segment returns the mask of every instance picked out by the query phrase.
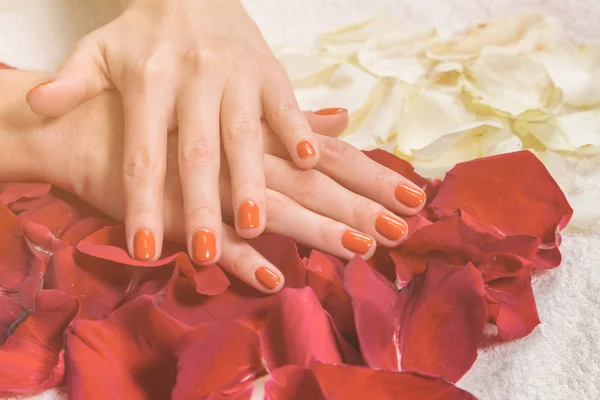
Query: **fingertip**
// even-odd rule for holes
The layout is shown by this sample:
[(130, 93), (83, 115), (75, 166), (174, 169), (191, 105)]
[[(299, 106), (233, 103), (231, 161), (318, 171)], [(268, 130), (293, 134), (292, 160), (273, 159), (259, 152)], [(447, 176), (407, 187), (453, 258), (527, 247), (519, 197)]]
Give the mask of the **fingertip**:
[(28, 91), (26, 96), (26, 100), (32, 111), (39, 115), (50, 117), (56, 117), (64, 115), (76, 107), (85, 100), (78, 92), (75, 84), (66, 80), (49, 80), (38, 84)]
[(236, 231), (240, 237), (247, 239), (251, 239), (259, 236), (265, 229), (265, 216), (266, 218), (264, 207), (260, 207), (258, 202), (251, 200), (243, 201), (238, 208), (236, 222)]
[(141, 261), (153, 261), (159, 258), (159, 252), (156, 246), (156, 242), (155, 237), (151, 230), (147, 229), (140, 229), (135, 232), (131, 241), (130, 256), (135, 259)]
[(192, 236), (190, 252), (191, 257), (194, 262), (199, 265), (206, 265), (215, 263), (219, 261), (221, 254), (221, 250), (220, 239), (217, 232), (211, 229), (199, 229)]
[(279, 292), (283, 288), (285, 281), (283, 274), (278, 269), (273, 266), (268, 266), (264, 265), (257, 268), (254, 273), (254, 278), (257, 284), (256, 287), (262, 292), (271, 294)]
[(296, 147), (296, 154), (293, 158), (296, 165), (300, 168), (305, 169), (309, 169), (315, 167), (319, 160), (319, 154), (317, 150), (317, 145), (313, 142), (307, 140), (303, 140), (298, 143)]

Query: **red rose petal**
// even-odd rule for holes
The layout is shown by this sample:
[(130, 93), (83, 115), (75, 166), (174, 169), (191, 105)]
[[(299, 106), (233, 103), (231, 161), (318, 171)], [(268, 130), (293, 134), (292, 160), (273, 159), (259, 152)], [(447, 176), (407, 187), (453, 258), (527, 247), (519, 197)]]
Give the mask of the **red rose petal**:
[(538, 238), (527, 235), (514, 235), (508, 236), (502, 235), (480, 224), (471, 224), (468, 215), (463, 213), (445, 217), (435, 223), (423, 226), (395, 250), (391, 251), (390, 255), (395, 262), (397, 274), (401, 285), (405, 286), (414, 276), (424, 272), (428, 260), (435, 257), (442, 257), (447, 261), (459, 264), (463, 264), (470, 261), (477, 265), (488, 260), (497, 254), (512, 254), (528, 259), (533, 258), (540, 242)]
[(492, 313), (492, 320), (498, 327), (498, 336), (504, 340), (511, 340), (521, 338), (528, 335), (540, 322), (534, 297), (531, 285), (531, 279), (529, 274), (523, 274), (519, 276), (495, 280), (487, 284), (487, 294), (491, 300), (497, 303), (496, 311)]
[(285, 288), (281, 291), (278, 302), (274, 305), (264, 322), (260, 331), (261, 350), (269, 371), (285, 365), (292, 364), (307, 367), (314, 360), (336, 364), (342, 363), (342, 358), (338, 349), (336, 336), (332, 329), (330, 321), (314, 293), (309, 287), (299, 289)]
[(62, 353), (63, 343), (63, 332), (76, 316), (78, 309), (77, 300), (66, 294), (52, 290), (45, 290), (38, 293), (35, 300), (35, 311), (24, 320), (0, 348), (0, 393), (25, 394), (37, 393), (58, 386), (62, 381), (65, 367)]
[(264, 385), (265, 395), (265, 399), (286, 399), (290, 400), (294, 399), (327, 400), (323, 393), (319, 384), (312, 370), (292, 365), (287, 365), (271, 372), (269, 378)]
[(51, 189), (51, 185), (46, 183), (29, 183), (10, 182), (6, 183), (0, 183), (0, 204), (8, 205), (23, 198), (32, 199), (40, 197), (48, 193)]
[(399, 292), (397, 306), (399, 343), (402, 357), (401, 361), (402, 369), (440, 377), (451, 382), (457, 381), (471, 367), (477, 356), (477, 347), (481, 340), (487, 317), (486, 303), (484, 299), (485, 289), (479, 271), (470, 263), (463, 267), (432, 261), (424, 274), (413, 279), (410, 284)]
[(566, 226), (572, 215), (573, 211), (561, 190), (539, 159), (529, 150), (484, 158), (458, 164), (448, 173), (431, 207), (437, 216), (441, 217), (453, 214), (456, 209), (464, 210), (482, 224), (493, 226), (506, 235), (523, 234), (538, 237), (543, 241), (537, 256), (536, 264), (541, 268), (551, 268), (560, 264), (560, 253), (557, 247), (559, 231)]
[(236, 322), (218, 322), (211, 324), (200, 326), (185, 334), (177, 345), (178, 363), (178, 372), (177, 381), (172, 394), (172, 399), (199, 399), (207, 396), (214, 392), (229, 388), (234, 385), (248, 380), (252, 380), (266, 373), (261, 364), (258, 334), (251, 328)]
[(366, 263), (362, 258), (356, 257), (347, 265), (344, 277), (344, 287), (352, 298), (358, 337), (362, 354), (367, 364), (372, 368), (392, 370), (399, 370), (399, 350), (397, 346), (397, 338), (394, 334), (395, 330), (395, 312), (394, 307), (397, 291), (393, 284), (392, 284), (370, 267)]
[(328, 400), (362, 400), (366, 399), (389, 400), (476, 400), (473, 396), (466, 392), (441, 379), (421, 375), (409, 372), (402, 372), (380, 371), (362, 367), (352, 366), (338, 366), (316, 363), (312, 369), (325, 395)]
[(66, 335), (66, 381), (69, 398), (76, 399), (89, 399), (91, 394), (94, 398), (161, 399), (169, 398), (176, 380), (177, 368), (177, 359), (175, 353), (175, 343), (189, 329), (158, 309), (149, 296), (141, 296), (116, 311), (105, 320), (96, 321), (80, 320), (73, 323)]

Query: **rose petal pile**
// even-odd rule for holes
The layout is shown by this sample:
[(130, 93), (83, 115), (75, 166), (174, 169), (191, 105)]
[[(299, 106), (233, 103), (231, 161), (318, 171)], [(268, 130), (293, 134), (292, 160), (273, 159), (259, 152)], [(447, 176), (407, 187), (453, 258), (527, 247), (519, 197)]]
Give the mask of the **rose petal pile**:
[[(452, 384), (470, 369), (482, 344), (525, 337), (540, 323), (531, 286), (531, 273), (560, 265), (560, 233), (573, 214), (565, 196), (538, 158), (529, 151), (494, 156), (459, 164), (441, 181), (421, 178), (409, 163), (379, 149), (366, 155), (408, 177), (428, 193), (428, 204), (421, 214), (408, 219), (411, 236), (398, 249), (379, 248), (375, 256), (367, 262), (357, 257), (346, 265), (333, 256), (297, 247), (293, 240), (269, 234), (249, 242), (286, 275), (286, 288), (272, 297), (260, 294), (213, 265), (204, 267), (192, 265), (183, 246), (166, 242), (160, 261), (143, 263), (127, 257), (123, 226), (110, 220), (63, 191), (38, 183), (5, 183), (0, 185), (0, 395), (31, 394), (63, 385), (69, 398), (188, 399), (429, 399), (446, 400), (475, 398)], [(498, 327), (494, 337), (483, 334), (488, 322)]]
[(538, 14), (525, 14), (480, 23), (448, 40), (441, 38), (434, 29), (416, 27), (387, 15), (325, 34), (312, 49), (279, 48), (276, 52), (291, 77), (301, 108), (314, 110), (326, 107), (347, 107), (352, 121), (343, 139), (359, 148), (366, 150), (382, 148), (410, 161), (419, 173), (431, 177), (441, 177), (457, 163), (485, 156), (527, 149), (534, 150), (549, 168), (576, 210), (571, 226), (586, 229), (600, 221), (600, 201), (590, 193), (585, 174), (556, 165), (568, 165), (570, 157), (596, 165), (600, 154), (600, 42), (581, 46), (570, 46), (564, 38), (560, 24), (552, 18)]

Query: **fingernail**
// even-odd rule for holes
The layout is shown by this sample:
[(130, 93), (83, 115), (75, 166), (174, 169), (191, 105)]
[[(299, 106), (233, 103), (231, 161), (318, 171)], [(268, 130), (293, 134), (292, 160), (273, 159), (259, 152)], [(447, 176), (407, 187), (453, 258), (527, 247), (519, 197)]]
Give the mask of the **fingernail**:
[(273, 290), (279, 285), (280, 281), (279, 276), (267, 268), (265, 267), (259, 267), (255, 272), (256, 280), (262, 285), (269, 290)]
[(379, 214), (376, 219), (375, 224), (376, 231), (380, 234), (386, 238), (390, 240), (395, 241), (399, 239), (404, 236), (408, 229), (406, 222), (399, 218), (394, 217), (384, 214)]
[(325, 109), (321, 109), (313, 112), (315, 114), (323, 116), (328, 115), (333, 115), (347, 112), (347, 109), (343, 108), (327, 108)]
[(249, 229), (258, 227), (260, 224), (259, 208), (257, 204), (252, 201), (247, 201), (240, 206), (238, 213), (239, 227), (243, 229)]
[(33, 92), (39, 88), (49, 84), (50, 83), (54, 81), (50, 80), (48, 81), (43, 82), (39, 84), (38, 84), (28, 91), (27, 95), (28, 96)]
[(134, 237), (134, 254), (135, 258), (139, 260), (146, 261), (154, 258), (155, 254), (155, 241), (153, 236), (151, 232), (145, 228), (141, 230), (137, 231)]
[(373, 239), (369, 236), (359, 232), (347, 230), (342, 236), (342, 245), (348, 250), (355, 253), (362, 254), (367, 253), (373, 244)]
[(200, 230), (195, 233), (192, 239), (193, 255), (195, 261), (200, 262), (208, 261), (215, 258), (216, 254), (216, 242), (215, 235), (211, 232), (207, 230)]
[(304, 159), (310, 157), (314, 156), (316, 153), (312, 145), (307, 141), (303, 141), (297, 144), (297, 151), (300, 157)]
[(424, 203), (426, 198), (426, 194), (421, 190), (407, 185), (401, 184), (396, 187), (395, 192), (395, 196), (398, 201), (409, 207), (417, 207)]

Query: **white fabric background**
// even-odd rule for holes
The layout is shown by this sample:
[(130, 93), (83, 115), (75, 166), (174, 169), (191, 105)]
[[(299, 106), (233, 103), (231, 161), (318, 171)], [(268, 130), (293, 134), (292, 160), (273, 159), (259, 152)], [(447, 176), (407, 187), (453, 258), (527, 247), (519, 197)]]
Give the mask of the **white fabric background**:
[[(470, 391), (481, 399), (515, 400), (600, 399), (600, 245), (600, 231), (589, 233), (566, 233), (564, 239), (564, 263), (557, 269), (537, 276), (533, 283), (542, 323), (532, 334), (521, 340), (483, 350), (472, 370), (459, 382), (459, 386)], [(443, 35), (481, 20), (533, 10), (555, 15), (564, 22), (568, 37), (577, 41), (600, 40), (596, 26), (600, 19), (600, 0), (298, 0), (244, 0), (249, 12), (256, 20), (271, 44), (310, 43), (318, 33), (388, 11), (420, 24), (437, 26)], [(120, 12), (120, 0), (0, 0), (0, 60), (21, 68), (56, 69), (78, 38), (114, 17)], [(54, 390), (34, 398), (51, 400), (60, 396)], [(592, 188), (597, 194), (600, 190), (600, 179), (594, 179)]]

